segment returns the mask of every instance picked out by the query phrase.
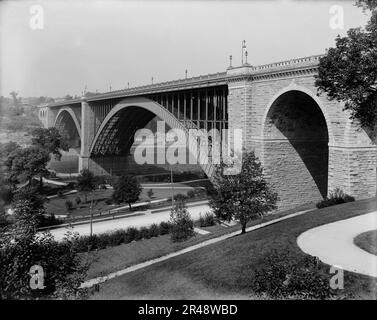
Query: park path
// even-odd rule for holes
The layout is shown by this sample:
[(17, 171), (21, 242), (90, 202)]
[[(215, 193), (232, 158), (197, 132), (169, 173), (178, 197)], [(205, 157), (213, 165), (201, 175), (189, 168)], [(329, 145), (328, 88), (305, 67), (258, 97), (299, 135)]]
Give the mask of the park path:
[(312, 256), (316, 256), (323, 262), (329, 265), (341, 267), (342, 269), (374, 277), (377, 277), (377, 256), (367, 252), (354, 244), (354, 238), (364, 232), (377, 229), (377, 211), (370, 213), (320, 226), (309, 230), (301, 234), (297, 240), (298, 245), (302, 251)]

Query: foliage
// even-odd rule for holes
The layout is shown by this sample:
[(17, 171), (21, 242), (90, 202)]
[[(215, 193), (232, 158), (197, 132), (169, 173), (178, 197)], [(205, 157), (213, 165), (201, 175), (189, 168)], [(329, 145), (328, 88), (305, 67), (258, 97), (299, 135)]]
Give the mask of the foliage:
[[(80, 258), (72, 246), (72, 239), (68, 239), (64, 242), (58, 244), (48, 232), (41, 235), (37, 235), (33, 226), (33, 220), (28, 217), (28, 219), (21, 219), (13, 229), (7, 235), (7, 239), (0, 244), (0, 259), (2, 262), (0, 265), (0, 299), (25, 299), (58, 298), (63, 299), (80, 297), (82, 292), (79, 288), (85, 277), (88, 265), (82, 263)], [(42, 266), (44, 273), (44, 289), (32, 289), (30, 285), (30, 268), (36, 265)]]
[(190, 216), (190, 215), (186, 207), (184, 202), (176, 203), (175, 207), (171, 211), (170, 217), (171, 229), (170, 228), (171, 236), (171, 240), (174, 242), (179, 242), (187, 240), (190, 237), (194, 235), (194, 223)]
[(139, 200), (139, 196), (142, 190), (142, 188), (135, 176), (125, 175), (120, 177), (115, 181), (114, 186), (114, 191), (112, 195), (113, 200), (117, 203), (121, 203), (126, 202), (129, 206), (130, 211), (131, 209), (131, 204)]
[[(325, 56), (320, 59), (319, 70), (318, 76), (315, 83), (318, 88), (319, 92), (326, 92), (330, 99), (345, 102), (345, 109), (351, 111), (351, 117), (358, 119), (361, 125), (373, 129), (377, 121), (377, 10), (371, 11), (371, 17), (365, 29), (359, 28), (348, 29), (347, 36), (343, 37), (337, 36), (336, 41), (335, 48), (330, 48)], [(376, 9), (376, 1), (364, 1), (360, 0), (356, 3), (365, 9)]]
[(234, 219), (239, 220), (242, 226), (242, 233), (245, 232), (247, 222), (253, 219), (260, 218), (268, 212), (276, 208), (277, 194), (271, 191), (263, 175), (263, 170), (259, 161), (253, 152), (245, 153), (242, 158), (242, 165), (241, 172), (236, 175), (224, 175), (222, 171), (223, 167), (219, 167), (214, 177), (216, 193), (212, 197), (209, 203), (214, 213), (219, 220), (229, 220)]
[(345, 193), (340, 189), (339, 188), (335, 188), (334, 190), (330, 192), (328, 197), (321, 201), (316, 204), (317, 208), (322, 208), (348, 202), (352, 202), (355, 201), (355, 198)]
[(81, 199), (78, 195), (75, 199), (76, 204), (79, 205), (81, 203)]
[(210, 212), (206, 212), (204, 216), (204, 218), (200, 213), (199, 222), (198, 220), (199, 227), (206, 227), (215, 225), (215, 216)]
[(73, 204), (71, 200), (66, 200), (65, 203), (66, 209), (69, 211), (73, 210)]
[(60, 160), (62, 155), (60, 150), (68, 151), (69, 147), (67, 142), (65, 138), (59, 133), (58, 129), (54, 127), (48, 128), (37, 128), (32, 131), (32, 144), (37, 147), (41, 148), (50, 154), (51, 153), (54, 155), (55, 159)]
[(10, 172), (11, 176), (18, 177), (23, 175), (29, 180), (29, 184), (34, 176), (39, 176), (41, 180), (41, 178), (48, 175), (48, 172), (46, 168), (48, 161), (49, 163), (50, 158), (49, 154), (44, 150), (38, 147), (33, 146), (21, 149), (17, 149), (8, 156), (5, 164)]
[(85, 169), (80, 172), (80, 174), (77, 179), (77, 189), (85, 194), (85, 202), (87, 202), (87, 193), (92, 192), (96, 187), (94, 174), (89, 170)]
[(180, 193), (177, 194), (173, 196), (174, 201), (179, 202), (183, 202), (187, 200), (187, 196), (184, 195)]
[(307, 256), (301, 260), (293, 262), (294, 260), (290, 258), (287, 252), (274, 250), (263, 257), (261, 266), (254, 272), (251, 287), (254, 292), (274, 299), (324, 299), (332, 297), (333, 294), (329, 285), (329, 278), (325, 276), (321, 265), (315, 257)]
[(160, 235), (168, 234), (171, 229), (171, 224), (168, 222), (162, 222), (158, 225), (153, 223), (151, 226), (138, 229), (131, 227), (125, 230), (121, 229), (111, 232), (97, 235), (89, 236), (81, 236), (76, 238), (74, 242), (75, 249), (79, 252), (83, 252), (101, 249), (105, 249), (107, 247), (116, 246), (121, 244), (125, 244), (129, 243), (133, 241), (138, 241), (142, 239), (148, 239), (152, 237), (156, 237)]
[(152, 189), (149, 189), (147, 193), (148, 198), (151, 199), (152, 199), (152, 198), (154, 194)]

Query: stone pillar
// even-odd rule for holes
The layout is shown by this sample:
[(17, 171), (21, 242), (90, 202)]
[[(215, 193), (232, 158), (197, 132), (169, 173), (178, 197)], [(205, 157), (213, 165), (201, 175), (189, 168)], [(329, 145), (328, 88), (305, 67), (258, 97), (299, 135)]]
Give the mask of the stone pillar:
[(328, 190), (331, 191), (338, 187), (348, 194), (353, 196), (357, 199), (363, 199), (376, 196), (377, 188), (376, 176), (377, 156), (377, 146), (341, 146), (329, 145), (329, 175)]
[(94, 111), (89, 104), (85, 98), (86, 97), (82, 97), (81, 106), (81, 150), (79, 160), (79, 172), (84, 169), (90, 169), (89, 165), (90, 159), (89, 160), (90, 154), (90, 147), (93, 141), (95, 134), (95, 116)]
[(233, 139), (233, 135), (234, 129), (242, 129), (242, 145), (245, 149), (248, 145), (249, 127), (248, 121), (250, 121), (249, 116), (251, 108), (252, 90), (250, 73), (251, 69), (251, 65), (243, 65), (245, 66), (234, 68), (228, 68), (227, 73), (230, 77), (228, 83), (228, 124), (231, 139)]

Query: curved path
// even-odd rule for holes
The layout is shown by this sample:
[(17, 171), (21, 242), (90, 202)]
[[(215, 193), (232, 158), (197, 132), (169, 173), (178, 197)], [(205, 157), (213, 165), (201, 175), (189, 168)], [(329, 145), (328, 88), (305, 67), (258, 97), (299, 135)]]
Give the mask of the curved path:
[(345, 270), (374, 277), (377, 277), (377, 256), (369, 253), (363, 250), (354, 244), (354, 238), (361, 233), (372, 230), (377, 229), (377, 211), (370, 213), (320, 226), (309, 230), (303, 233), (298, 237), (297, 242), (301, 250), (310, 255), (318, 257), (321, 261), (327, 264), (340, 267)]

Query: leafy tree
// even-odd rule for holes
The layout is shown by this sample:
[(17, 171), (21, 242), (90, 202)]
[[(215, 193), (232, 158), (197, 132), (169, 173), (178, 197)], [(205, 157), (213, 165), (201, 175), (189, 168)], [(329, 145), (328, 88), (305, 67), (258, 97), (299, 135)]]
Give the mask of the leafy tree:
[[(29, 209), (34, 205), (28, 200), (20, 200), (15, 203), (15, 214), (17, 218), (16, 223), (8, 227), (7, 230), (0, 239), (0, 299), (25, 299), (58, 298), (63, 299), (80, 297), (81, 291), (80, 286), (85, 278), (89, 263), (83, 263), (73, 244), (74, 240), (72, 236), (68, 235), (66, 240), (60, 243), (55, 241), (50, 233), (37, 234), (38, 215)], [(44, 273), (43, 280), (43, 288), (37, 289), (33, 289), (30, 285), (30, 271), (31, 267), (36, 265), (42, 267)], [(42, 210), (39, 214), (43, 214)]]
[(188, 211), (184, 201), (176, 202), (175, 207), (171, 209), (170, 219), (171, 229), (170, 227), (171, 235), (171, 240), (174, 242), (179, 242), (187, 240), (190, 237), (194, 235), (194, 223)]
[(276, 208), (277, 194), (271, 191), (263, 175), (263, 170), (259, 161), (253, 152), (244, 153), (242, 160), (242, 165), (241, 172), (236, 175), (224, 175), (222, 171), (223, 167), (219, 167), (214, 177), (215, 181), (214, 185), (216, 192), (212, 196), (209, 203), (218, 219), (223, 220), (227, 220), (236, 219), (242, 224), (242, 233), (245, 233), (246, 225), (251, 219), (255, 219), (261, 217), (270, 211)]
[(59, 133), (58, 129), (54, 127), (48, 128), (38, 128), (32, 131), (32, 144), (35, 146), (45, 150), (49, 153), (51, 153), (54, 155), (55, 159), (60, 160), (62, 155), (60, 150), (68, 151), (69, 147), (67, 142), (65, 138)]
[(40, 177), (40, 187), (42, 187), (42, 177), (47, 175), (49, 171), (45, 168), (50, 159), (48, 152), (38, 147), (32, 146), (22, 149), (18, 149), (10, 154), (5, 162), (9, 172), (10, 172), (11, 176), (16, 177), (23, 175), (29, 180), (29, 184), (31, 185), (32, 179), (35, 175)]
[(355, 28), (348, 30), (347, 36), (343, 37), (337, 36), (335, 48), (330, 48), (325, 56), (320, 59), (319, 72), (315, 83), (319, 92), (326, 92), (329, 98), (333, 100), (342, 101), (345, 103), (345, 109), (350, 111), (352, 118), (359, 120), (361, 126), (367, 127), (373, 129), (377, 121), (377, 9), (377, 0), (358, 0), (356, 4), (366, 10), (371, 11), (371, 17), (365, 28)]
[(12, 98), (14, 107), (20, 106), (19, 105), (21, 102), (21, 98), (16, 97), (18, 96), (18, 93), (14, 91), (12, 91), (11, 93), (10, 91), (10, 95)]
[(94, 174), (89, 170), (87, 169), (83, 169), (77, 179), (77, 189), (85, 194), (85, 202), (87, 202), (87, 195), (88, 193), (93, 191), (96, 187), (96, 182)]
[(131, 209), (131, 204), (139, 200), (139, 196), (142, 190), (142, 188), (135, 176), (125, 175), (120, 177), (115, 181), (114, 186), (114, 191), (112, 195), (113, 200), (118, 203), (126, 202), (129, 206), (130, 211)]

